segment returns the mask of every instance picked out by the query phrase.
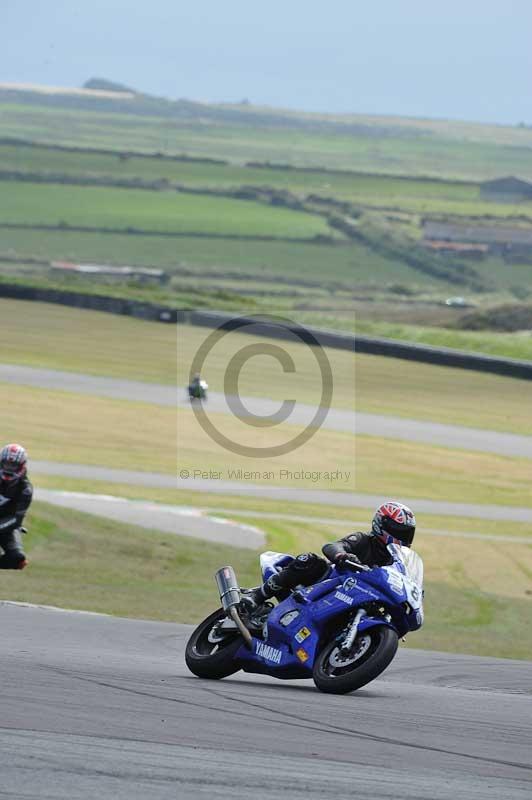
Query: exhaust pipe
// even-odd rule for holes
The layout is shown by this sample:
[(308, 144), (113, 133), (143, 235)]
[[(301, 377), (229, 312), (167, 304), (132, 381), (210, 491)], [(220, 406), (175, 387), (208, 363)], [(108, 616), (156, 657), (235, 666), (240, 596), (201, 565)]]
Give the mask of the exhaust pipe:
[(215, 579), (224, 611), (229, 614), (231, 608), (238, 605), (241, 600), (240, 590), (234, 569), (229, 565), (218, 570), (215, 574)]
[(233, 620), (237, 626), (248, 648), (252, 650), (252, 638), (250, 633), (239, 616), (237, 607), (241, 600), (241, 594), (234, 569), (229, 565), (218, 570), (215, 574), (215, 578), (223, 609)]

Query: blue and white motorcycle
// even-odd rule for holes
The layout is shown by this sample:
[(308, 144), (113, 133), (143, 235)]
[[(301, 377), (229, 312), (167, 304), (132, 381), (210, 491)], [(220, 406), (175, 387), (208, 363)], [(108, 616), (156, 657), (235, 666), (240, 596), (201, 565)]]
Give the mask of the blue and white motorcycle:
[[(281, 679), (312, 678), (317, 688), (324, 692), (343, 694), (364, 686), (384, 671), (396, 654), (399, 638), (423, 625), (423, 566), (421, 558), (411, 549), (391, 543), (388, 548), (393, 559), (391, 566), (369, 568), (351, 561), (341, 568), (331, 566), (324, 579), (310, 587), (299, 587), (286, 599), (275, 605), (269, 602), (252, 611), (244, 601), (232, 566), (222, 568), (215, 575), (222, 606), (197, 627), (187, 643), (185, 658), (188, 667), (198, 678), (221, 679), (239, 671), (267, 674)], [(261, 569), (264, 581), (285, 566), (293, 557), (280, 553), (268, 552), (261, 555)]]

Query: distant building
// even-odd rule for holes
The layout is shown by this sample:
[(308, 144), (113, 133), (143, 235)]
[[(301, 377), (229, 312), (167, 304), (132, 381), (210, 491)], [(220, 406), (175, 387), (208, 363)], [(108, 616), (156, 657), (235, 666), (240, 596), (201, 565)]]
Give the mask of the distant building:
[(75, 273), (90, 276), (104, 277), (121, 280), (128, 280), (135, 279), (142, 283), (153, 281), (153, 282), (164, 283), (170, 278), (164, 270), (156, 269), (121, 266), (86, 264), (79, 264), (70, 262), (54, 261), (49, 264), (53, 271), (68, 273)]
[(427, 241), (454, 242), (494, 245), (518, 244), (532, 247), (532, 227), (522, 227), (497, 224), (493, 225), (473, 224), (467, 225), (451, 222), (431, 220), (423, 220), (423, 238)]
[[(485, 225), (475, 224), (467, 225), (442, 221), (428, 220), (423, 220), (423, 245), (443, 252), (450, 243), (461, 246), (466, 245), (485, 245), (490, 252), (504, 255), (513, 259), (524, 257), (528, 260), (532, 254), (532, 227), (523, 227), (504, 225)], [(463, 255), (467, 255), (466, 250), (462, 250)]]
[(464, 256), (471, 258), (481, 259), (485, 257), (489, 250), (488, 244), (479, 244), (459, 242), (454, 242), (434, 240), (424, 240), (423, 244), (427, 249), (444, 254), (449, 255)]
[(499, 202), (515, 202), (532, 201), (532, 181), (511, 176), (508, 176), (484, 182), (480, 184), (480, 196), (483, 200)]

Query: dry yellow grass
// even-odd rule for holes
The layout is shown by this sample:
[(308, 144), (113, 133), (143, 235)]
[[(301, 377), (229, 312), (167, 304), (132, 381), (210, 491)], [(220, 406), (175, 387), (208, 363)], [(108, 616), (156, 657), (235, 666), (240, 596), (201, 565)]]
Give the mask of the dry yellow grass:
[[(216, 442), (205, 432), (189, 408), (178, 409), (178, 423), (177, 450), (179, 470), (203, 470), (208, 478), (208, 470), (213, 470), (221, 480), (242, 480), (252, 483), (268, 483), (272, 485), (349, 491), (353, 487), (355, 464), (355, 438), (349, 434), (328, 431), (322, 428), (307, 442), (291, 452), (275, 457), (251, 457), (232, 452)], [(293, 439), (303, 429), (284, 423), (274, 428), (254, 428), (226, 415), (209, 413), (209, 417), (218, 430), (234, 442), (251, 448), (266, 448), (280, 445)], [(331, 480), (324, 476), (325, 472), (342, 474)], [(244, 471), (248, 476), (239, 476), (239, 470)]]
[(532, 459), (510, 458), (488, 453), (474, 452), (372, 437), (358, 436), (356, 450), (356, 490), (362, 492), (377, 492), (392, 496), (401, 496), (470, 503), (510, 505), (532, 507)]
[(2, 435), (5, 440), (20, 441), (27, 447), (31, 458), (35, 459), (96, 465), (125, 469), (174, 473), (176, 461), (175, 436), (175, 412), (170, 408), (160, 408), (141, 403), (106, 399), (70, 393), (21, 387), (0, 383), (0, 401), (2, 408)]
[[(290, 398), (315, 405), (320, 404), (322, 385), (320, 368), (316, 355), (317, 349), (297, 341), (269, 339), (231, 331), (215, 342), (205, 362), (203, 372), (213, 390), (223, 391), (225, 374), (232, 357), (241, 350), (255, 344), (272, 346), (286, 353), (293, 361), (294, 372), (285, 372), (277, 359), (271, 355), (257, 355), (248, 359), (240, 374), (239, 388), (242, 395), (262, 396), (282, 400)], [(347, 351), (324, 349), (333, 377), (333, 389), (332, 406), (340, 408), (355, 408), (355, 372), (353, 354)], [(180, 324), (177, 328), (177, 371), (180, 384), (186, 384), (196, 352), (214, 334), (210, 329)]]
[[(248, 458), (230, 453), (211, 439), (199, 425), (190, 409), (179, 409), (179, 416), (172, 408), (156, 408), (145, 404), (0, 384), (0, 399), (3, 409), (3, 435), (5, 439), (22, 440), (33, 458), (175, 474), (176, 468), (218, 470), (220, 478), (235, 479), (237, 474), (228, 471), (241, 469), (256, 473), (273, 472), (272, 476), (254, 475), (247, 479), (253, 483), (266, 481), (274, 485), (332, 489), (474, 503), (490, 503), (532, 506), (532, 461), (368, 437), (358, 437), (355, 450), (354, 438), (347, 434), (321, 430), (306, 444), (292, 452), (274, 459)], [(224, 415), (212, 414), (212, 418), (221, 429), (237, 440), (259, 446), (284, 441), (300, 429), (284, 424), (277, 429), (254, 429)], [(325, 478), (315, 481), (312, 476), (281, 476), (281, 468), (293, 473), (303, 470), (313, 473), (338, 471), (352, 475), (331, 482)]]
[(425, 420), (532, 435), (532, 381), (521, 380), (465, 370), (441, 367), (395, 359), (365, 355), (356, 355), (356, 410), (401, 416), (406, 418)]
[(475, 590), (508, 598), (528, 599), (532, 602), (532, 539), (530, 544), (514, 543), (510, 546), (500, 542), (450, 538), (443, 540), (437, 537), (419, 536), (416, 542), (416, 549), (423, 558), (430, 581), (448, 584), (451, 591)]
[[(0, 383), (0, 402), (4, 409), (2, 421), (3, 438), (23, 442), (34, 459), (85, 464), (175, 474), (178, 462), (181, 467), (219, 470), (229, 479), (228, 469), (276, 471), (275, 478), (271, 482), (278, 485), (331, 486), (328, 482), (279, 477), (279, 470), (342, 470), (350, 472), (350, 477), (332, 488), (349, 489), (353, 478), (354, 464), (353, 438), (348, 435), (319, 431), (313, 439), (294, 453), (275, 459), (248, 459), (229, 453), (210, 438), (199, 425), (190, 409), (180, 409), (178, 418), (174, 409), (156, 407), (143, 403), (92, 397), (71, 393), (14, 386)], [(235, 438), (249, 436), (247, 441), (259, 446), (285, 440), (301, 430), (284, 425), (269, 436), (266, 430), (258, 431), (222, 415), (212, 415), (220, 429)]]
[(139, 320), (106, 313), (78, 309), (52, 304), (0, 299), (0, 326), (16, 335), (3, 336), (0, 358), (2, 362), (138, 380), (175, 384), (175, 326)]
[[(345, 434), (321, 430), (306, 445), (283, 457), (266, 459), (244, 458), (227, 451), (211, 440), (199, 425), (190, 410), (182, 409), (178, 416), (178, 459), (180, 468), (211, 468), (218, 471), (222, 479), (235, 479), (234, 470), (241, 468), (257, 474), (247, 479), (254, 483), (268, 482), (277, 485), (323, 488), (333, 488), (339, 490), (460, 502), (502, 504), (532, 507), (532, 460), (506, 457), (365, 436), (354, 437)], [(281, 426), (273, 431), (266, 429), (254, 429), (221, 415), (211, 414), (212, 418), (224, 433), (244, 443), (262, 447), (281, 441), (294, 430), (293, 426)], [(326, 481), (280, 479), (279, 469), (296, 470), (301, 467), (308, 471), (338, 470), (351, 473), (350, 481), (330, 484)], [(272, 470), (273, 478), (260, 474)]]
[[(186, 326), (170, 326), (54, 305), (11, 300), (0, 300), (0, 319), (7, 330), (17, 330), (17, 336), (4, 337), (0, 361), (172, 384), (184, 384), (195, 352), (210, 333), (209, 329)], [(532, 435), (532, 382), (375, 356), (360, 355), (328, 350), (334, 381), (333, 406), (407, 417)], [(316, 362), (310, 349), (303, 345), (270, 340), (286, 349), (294, 359), (297, 370), (296, 376), (283, 373), (279, 364), (271, 357), (254, 357), (242, 370), (240, 386), (242, 393), (279, 399), (293, 396), (310, 403), (319, 400)], [(253, 342), (253, 336), (232, 334), (223, 339), (208, 360), (205, 372), (213, 390), (223, 391), (223, 377), (227, 363), (236, 350)]]

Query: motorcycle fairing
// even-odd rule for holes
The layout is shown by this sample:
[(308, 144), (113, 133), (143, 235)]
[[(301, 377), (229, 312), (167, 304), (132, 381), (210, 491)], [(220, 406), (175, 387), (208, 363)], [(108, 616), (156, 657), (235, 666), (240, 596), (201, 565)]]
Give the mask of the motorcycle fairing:
[[(381, 624), (390, 627), (401, 636), (420, 627), (423, 621), (422, 596), (423, 565), (418, 555), (408, 548), (390, 545), (389, 549), (395, 563), (387, 567), (378, 567), (362, 572), (348, 572), (332, 567), (328, 577), (311, 587), (300, 588), (273, 609), (267, 619), (264, 639), (253, 637), (251, 651), (243, 644), (236, 655), (244, 671), (272, 674), (279, 678), (309, 677), (323, 633), (332, 619), (338, 618), (340, 627), (348, 612), (370, 603), (382, 604), (388, 616), (364, 617), (359, 624), (359, 633)], [(262, 575), (273, 574), (284, 565), (285, 559), (293, 559), (286, 554), (269, 552), (261, 556)]]
[(294, 560), (293, 556), (284, 553), (280, 553), (273, 551), (267, 551), (260, 554), (260, 565), (263, 582), (265, 582), (273, 575), (278, 573), (282, 568), (286, 566)]

